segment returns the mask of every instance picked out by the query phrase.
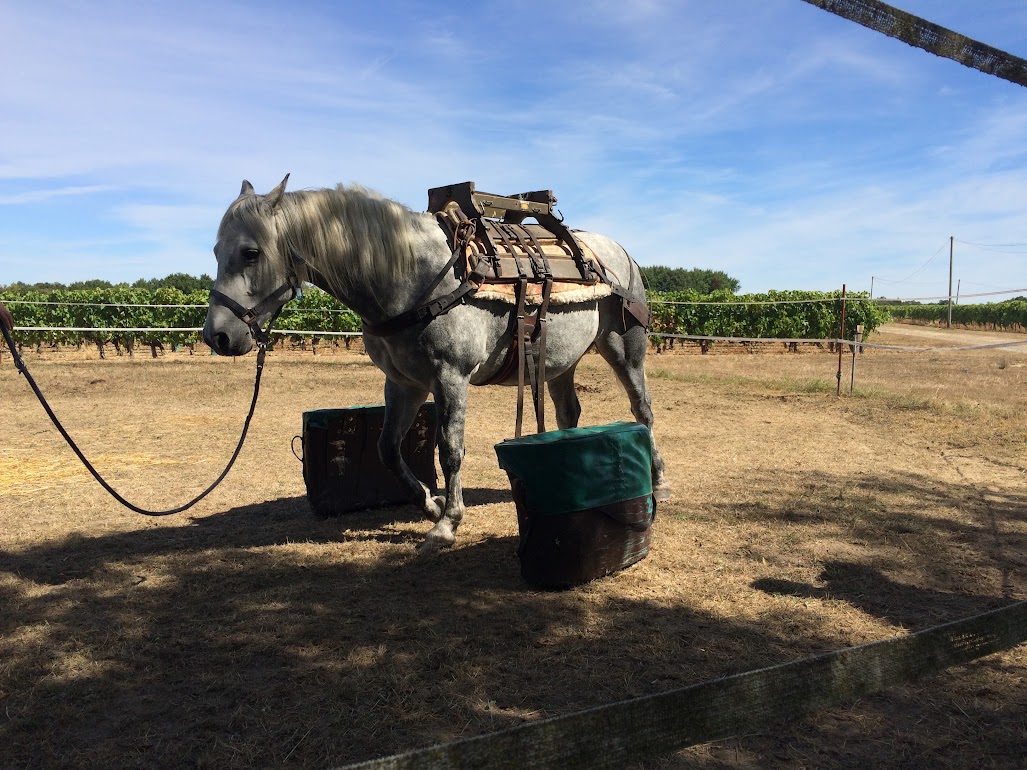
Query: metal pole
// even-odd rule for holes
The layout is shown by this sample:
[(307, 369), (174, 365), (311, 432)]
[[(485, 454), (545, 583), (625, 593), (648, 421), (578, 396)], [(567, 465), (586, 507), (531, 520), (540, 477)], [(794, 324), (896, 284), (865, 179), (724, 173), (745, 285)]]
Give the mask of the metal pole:
[(952, 306), (952, 288), (953, 266), (953, 249), (954, 237), (950, 235), (950, 257), (949, 274), (948, 299), (947, 328), (951, 328)]
[(871, 279), (870, 292), (870, 298), (872, 301), (873, 297), (873, 291), (874, 277), (873, 275)]
[(958, 305), (959, 294), (960, 294), (961, 279), (960, 278), (957, 282), (957, 289), (956, 293), (955, 304)]
[(861, 343), (864, 330), (864, 324), (858, 324), (856, 328), (855, 339), (855, 343), (852, 347), (852, 361), (850, 387), (850, 394), (852, 394), (854, 387), (856, 360), (857, 353), (861, 353), (861, 347), (859, 343)]
[(841, 381), (842, 375), (842, 351), (844, 346), (841, 341), (844, 340), (845, 334), (846, 293), (846, 286), (844, 283), (842, 287), (841, 300), (840, 329), (839, 335), (838, 352), (837, 385), (836, 395), (840, 396)]

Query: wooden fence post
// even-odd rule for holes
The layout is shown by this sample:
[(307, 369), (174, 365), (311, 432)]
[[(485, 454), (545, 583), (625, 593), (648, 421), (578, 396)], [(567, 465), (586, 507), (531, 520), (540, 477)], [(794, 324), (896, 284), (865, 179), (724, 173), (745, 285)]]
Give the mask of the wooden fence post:
[(855, 343), (852, 347), (852, 360), (850, 386), (850, 396), (854, 390), (855, 369), (856, 367), (857, 354), (862, 352), (860, 343), (861, 343), (864, 330), (864, 324), (857, 324), (854, 341)]
[(838, 349), (838, 365), (836, 378), (837, 384), (836, 395), (840, 396), (841, 381), (842, 375), (842, 355), (843, 345), (841, 341), (844, 340), (845, 330), (846, 300), (846, 285), (843, 283), (841, 295), (841, 304), (840, 325)]

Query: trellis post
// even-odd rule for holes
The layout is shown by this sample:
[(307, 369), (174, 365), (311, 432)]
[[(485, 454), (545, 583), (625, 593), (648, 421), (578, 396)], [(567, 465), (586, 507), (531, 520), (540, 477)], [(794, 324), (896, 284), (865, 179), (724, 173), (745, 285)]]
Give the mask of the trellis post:
[(840, 325), (838, 348), (838, 363), (836, 379), (837, 383), (836, 395), (840, 396), (842, 373), (842, 361), (843, 341), (845, 337), (846, 294), (846, 285), (843, 283), (841, 294), (841, 302)]

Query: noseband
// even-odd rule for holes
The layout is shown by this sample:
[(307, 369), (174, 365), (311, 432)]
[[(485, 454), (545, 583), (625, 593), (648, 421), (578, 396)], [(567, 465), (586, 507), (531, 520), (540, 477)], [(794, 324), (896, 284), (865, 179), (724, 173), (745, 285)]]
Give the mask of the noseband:
[[(301, 282), (297, 269), (305, 264), (304, 259), (294, 251), (290, 250), (291, 264), (288, 280), (251, 308), (247, 308), (217, 289), (210, 289), (210, 302), (222, 305), (230, 310), (244, 323), (248, 326), (251, 336), (258, 346), (264, 347), (269, 343), (271, 327), (278, 318), (288, 302), (295, 298), (302, 297)], [(258, 319), (267, 312), (273, 312), (264, 329), (259, 326)]]

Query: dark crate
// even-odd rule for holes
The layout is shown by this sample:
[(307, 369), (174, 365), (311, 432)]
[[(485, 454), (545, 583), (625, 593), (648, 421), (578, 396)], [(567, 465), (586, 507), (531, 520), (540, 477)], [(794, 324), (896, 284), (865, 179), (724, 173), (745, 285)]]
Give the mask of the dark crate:
[[(385, 409), (384, 404), (337, 409), (314, 410), (303, 413), (303, 474), (310, 505), (317, 515), (330, 516), (365, 509), (411, 502), (410, 496), (397, 477), (382, 465), (378, 455), (377, 444), (382, 431)], [(419, 410), (411, 428), (401, 444), (402, 454), (414, 475), (431, 490), (436, 490), (435, 450), (437, 439), (437, 414), (434, 402), (426, 402)]]
[(533, 512), (526, 506), (520, 482), (512, 478), (512, 488), (518, 516), (519, 538), (518, 554), (522, 577), (528, 585), (537, 588), (564, 589), (613, 574), (645, 558), (649, 554), (655, 510), (652, 496), (617, 502), (595, 508), (556, 515), (543, 515)]

